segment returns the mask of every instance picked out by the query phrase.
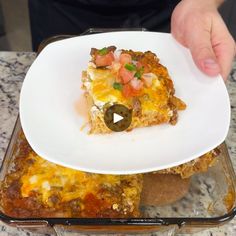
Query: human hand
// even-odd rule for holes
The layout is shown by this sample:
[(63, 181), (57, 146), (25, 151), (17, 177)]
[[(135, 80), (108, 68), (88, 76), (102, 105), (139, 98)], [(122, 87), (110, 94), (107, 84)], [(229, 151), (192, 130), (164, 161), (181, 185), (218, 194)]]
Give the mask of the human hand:
[(206, 74), (210, 76), (215, 76), (219, 74), (226, 80), (230, 72), (235, 53), (235, 43), (217, 9), (220, 0), (182, 0), (176, 7), (173, 12), (171, 20), (171, 32), (175, 39), (184, 46), (190, 49), (193, 59), (198, 68)]

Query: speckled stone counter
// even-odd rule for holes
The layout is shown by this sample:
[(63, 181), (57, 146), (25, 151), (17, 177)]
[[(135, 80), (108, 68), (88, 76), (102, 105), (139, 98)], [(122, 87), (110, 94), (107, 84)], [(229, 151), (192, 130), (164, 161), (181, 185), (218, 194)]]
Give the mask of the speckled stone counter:
[[(24, 78), (27, 71), (29, 67), (35, 58), (35, 54), (33, 53), (0, 52), (0, 165), (2, 160), (8, 144), (16, 119), (18, 112), (18, 105), (20, 89)], [(231, 100), (231, 107), (232, 111), (231, 124), (227, 139), (226, 141), (228, 146), (229, 152), (232, 159), (235, 171), (236, 171), (236, 61), (233, 67), (233, 69), (227, 82), (227, 85)], [(236, 235), (236, 218), (227, 224), (218, 228), (206, 230), (206, 231), (195, 234), (193, 235), (198, 236), (209, 236)], [(28, 233), (18, 229), (4, 225), (0, 221), (0, 236), (38, 236), (39, 234)]]

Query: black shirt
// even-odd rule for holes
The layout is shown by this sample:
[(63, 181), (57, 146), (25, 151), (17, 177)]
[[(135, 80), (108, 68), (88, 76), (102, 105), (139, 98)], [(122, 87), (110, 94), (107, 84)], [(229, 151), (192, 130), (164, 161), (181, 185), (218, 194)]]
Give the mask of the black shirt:
[(34, 49), (36, 49), (39, 43), (44, 39), (53, 35), (60, 34), (79, 34), (89, 28), (145, 28), (152, 31), (168, 32), (170, 29), (170, 20), (171, 14), (175, 6), (180, 0), (29, 0), (29, 4), (31, 25), (32, 37)]

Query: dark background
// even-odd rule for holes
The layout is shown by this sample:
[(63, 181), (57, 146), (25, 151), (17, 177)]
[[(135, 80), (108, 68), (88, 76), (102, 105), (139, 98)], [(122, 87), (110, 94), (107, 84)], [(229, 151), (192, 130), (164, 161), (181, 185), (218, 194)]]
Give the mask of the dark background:
[[(28, 11), (27, 0), (0, 0), (0, 51), (32, 51), (31, 41), (31, 37), (29, 23), (29, 15)], [(226, 0), (220, 9), (220, 13), (221, 13), (230, 31), (236, 40), (236, 0)]]

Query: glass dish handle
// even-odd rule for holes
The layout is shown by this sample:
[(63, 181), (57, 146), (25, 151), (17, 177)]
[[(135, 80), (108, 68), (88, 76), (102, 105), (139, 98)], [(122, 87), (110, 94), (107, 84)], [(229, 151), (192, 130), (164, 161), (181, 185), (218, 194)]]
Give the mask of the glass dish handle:
[(79, 35), (86, 35), (98, 33), (114, 32), (119, 31), (147, 31), (147, 29), (145, 28), (90, 28), (88, 29)]
[(44, 47), (45, 47), (49, 44), (53, 42), (54, 42), (65, 39), (73, 37), (87, 35), (99, 33), (113, 32), (122, 31), (147, 31), (147, 29), (145, 28), (90, 28), (78, 35), (56, 35), (46, 39), (41, 42), (38, 48), (37, 53), (38, 54), (42, 51)]
[[(121, 229), (125, 226), (120, 225), (120, 229), (116, 227), (114, 230), (110, 229), (109, 230), (109, 226), (97, 226), (91, 225), (90, 227), (85, 225), (85, 229), (83, 226), (70, 226), (58, 225), (54, 225), (53, 227), (55, 232), (57, 236), (72, 236), (87, 235), (94, 234), (98, 235), (100, 234), (105, 235), (103, 234), (116, 235), (136, 235), (149, 236), (153, 235), (158, 236), (175, 236), (180, 228), (176, 225), (166, 226), (158, 226), (154, 227), (155, 229), (151, 226), (150, 227), (152, 228), (146, 228), (145, 230), (141, 230), (139, 231), (137, 227), (134, 231), (134, 226), (130, 225), (131, 226), (127, 226), (126, 225), (124, 229)], [(129, 230), (129, 228), (127, 227), (129, 227), (133, 228), (133, 229)]]

